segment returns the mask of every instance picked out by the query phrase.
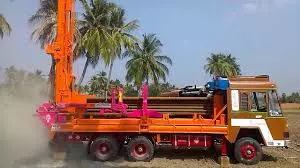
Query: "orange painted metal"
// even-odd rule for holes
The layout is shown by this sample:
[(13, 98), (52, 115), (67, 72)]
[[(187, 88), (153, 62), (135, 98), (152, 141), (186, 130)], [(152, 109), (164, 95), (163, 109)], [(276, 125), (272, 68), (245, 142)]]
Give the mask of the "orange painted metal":
[(213, 121), (214, 122), (219, 118), (221, 114), (225, 112), (225, 110), (227, 107), (227, 105), (226, 105), (214, 116)]
[(86, 102), (86, 98), (91, 96), (83, 95), (79, 95), (77, 91), (74, 86), (75, 78), (72, 71), (73, 65), (73, 51), (74, 31), (75, 27), (74, 10), (74, 0), (58, 0), (57, 27), (57, 36), (55, 41), (51, 44), (47, 45), (45, 49), (46, 53), (50, 54), (56, 61), (55, 92), (55, 103), (82, 103)]
[(74, 124), (70, 123), (62, 124), (60, 126), (59, 132), (118, 132), (120, 133), (125, 132), (148, 133), (202, 133), (223, 134), (227, 134), (228, 130), (227, 125), (214, 125), (210, 119), (195, 121), (192, 119), (168, 119), (170, 120), (148, 118), (145, 123), (140, 119), (135, 119), (124, 118), (120, 119), (78, 119)]

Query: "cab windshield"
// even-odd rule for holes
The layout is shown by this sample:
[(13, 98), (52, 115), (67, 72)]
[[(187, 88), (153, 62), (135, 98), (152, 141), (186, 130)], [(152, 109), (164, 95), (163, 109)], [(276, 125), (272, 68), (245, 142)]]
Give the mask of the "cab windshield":
[(282, 116), (282, 112), (279, 104), (279, 101), (277, 93), (275, 90), (271, 90), (273, 91), (269, 91), (269, 112), (270, 116)]

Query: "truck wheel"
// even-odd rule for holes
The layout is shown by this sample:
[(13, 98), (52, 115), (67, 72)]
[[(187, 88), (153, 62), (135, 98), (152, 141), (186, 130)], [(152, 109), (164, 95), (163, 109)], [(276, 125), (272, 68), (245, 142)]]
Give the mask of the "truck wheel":
[(260, 145), (255, 139), (249, 137), (245, 137), (240, 139), (235, 143), (235, 145), (234, 154), (237, 161), (244, 164), (248, 165), (252, 165), (256, 164), (261, 160), (262, 156), (262, 149)]
[(90, 152), (94, 158), (95, 160), (102, 161), (106, 161), (111, 159), (115, 157), (118, 153), (119, 149), (118, 144), (115, 138), (108, 136), (101, 136), (94, 140), (90, 146)]
[(154, 154), (154, 146), (150, 140), (147, 137), (143, 136), (138, 136), (134, 138), (128, 143), (127, 151), (128, 157), (128, 158), (133, 161), (149, 161), (153, 158)]

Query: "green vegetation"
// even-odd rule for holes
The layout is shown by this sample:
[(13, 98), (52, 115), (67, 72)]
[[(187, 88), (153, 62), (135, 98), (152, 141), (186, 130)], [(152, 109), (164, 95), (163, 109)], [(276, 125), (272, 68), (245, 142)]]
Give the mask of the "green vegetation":
[[(45, 97), (49, 94), (50, 90), (47, 89), (49, 84), (48, 85), (47, 80), (40, 70), (36, 70), (35, 72), (28, 72), (24, 70), (15, 68), (14, 66), (11, 66), (1, 70), (0, 73), (1, 79), (3, 79), (0, 83), (0, 94), (6, 93), (13, 96), (17, 96), (21, 98), (28, 98), (28, 95), (32, 96)], [(87, 84), (79, 87), (80, 91), (83, 93), (93, 94), (104, 98), (106, 89), (105, 88), (108, 78), (106, 72), (102, 71), (91, 77), (91, 78)], [(123, 84), (119, 79), (109, 81), (110, 87), (123, 88), (125, 96), (138, 96), (138, 92), (134, 85), (127, 83)], [(175, 88), (175, 86), (169, 83), (164, 83), (157, 85), (149, 85), (149, 96), (159, 96), (160, 93)], [(107, 95), (111, 95), (110, 89)]]
[(128, 57), (130, 58), (126, 64), (127, 73), (126, 76), (126, 80), (129, 82), (133, 82), (139, 89), (143, 82), (149, 83), (150, 79), (153, 84), (158, 84), (161, 78), (165, 83), (167, 77), (165, 76), (169, 74), (169, 70), (165, 63), (172, 65), (172, 60), (168, 56), (160, 55), (162, 44), (158, 38), (153, 34), (143, 34), (143, 40), (141, 44), (137, 44), (134, 50), (129, 50), (124, 53), (124, 57)]
[(131, 33), (139, 27), (138, 22), (137, 20), (134, 20), (128, 23), (125, 22), (125, 10), (119, 7), (118, 7), (113, 10), (112, 15), (112, 24), (109, 32), (110, 36), (110, 42), (108, 48), (110, 48), (109, 59), (110, 57), (109, 64), (109, 68), (108, 81), (106, 85), (106, 91), (108, 90), (109, 86), (109, 82), (111, 79), (111, 75), (113, 67), (113, 64), (116, 58), (121, 58), (122, 49), (127, 50), (133, 49), (134, 48), (137, 41), (136, 37), (130, 34)]
[(97, 64), (101, 58), (105, 64), (110, 66), (109, 77), (110, 78), (114, 60), (117, 58), (120, 58), (122, 49), (132, 48), (136, 42), (136, 38), (130, 33), (139, 27), (136, 20), (127, 23), (125, 19), (125, 10), (117, 6), (116, 4), (108, 2), (104, 0), (92, 0), (89, 6), (86, 0), (81, 0), (84, 7), (84, 12), (82, 15), (83, 19), (78, 21), (78, 27), (81, 37), (79, 45), (80, 55), (82, 57), (86, 57), (86, 62), (80, 79), (79, 80), (78, 85), (81, 85), (85, 75), (88, 65), (92, 65), (93, 69)]
[[(106, 84), (109, 83), (109, 88), (114, 87), (119, 88), (123, 88), (124, 90), (124, 95), (127, 96), (138, 96), (139, 91), (138, 91), (134, 85), (127, 82), (125, 84), (121, 83), (121, 81), (117, 79), (108, 81), (107, 73), (103, 71), (99, 73), (91, 77), (91, 78), (87, 84), (83, 86), (80, 86), (79, 89), (82, 93), (93, 94), (101, 97), (105, 97), (106, 95)], [(175, 85), (173, 85), (169, 83), (162, 83), (158, 84), (151, 84), (149, 87), (149, 96), (158, 96), (163, 92), (168, 91), (171, 89), (175, 89)], [(111, 90), (108, 90), (108, 96), (112, 95), (111, 94)]]
[(11, 26), (9, 24), (4, 16), (0, 13), (0, 37), (3, 38), (5, 34), (6, 35), (10, 35), (10, 34), (12, 30)]
[(86, 58), (86, 60), (81, 77), (79, 80), (78, 85), (81, 85), (85, 75), (87, 67), (91, 64), (94, 69), (101, 58), (107, 65), (109, 61), (109, 50), (107, 46), (106, 46), (109, 42), (109, 37), (108, 26), (111, 21), (111, 13), (116, 6), (114, 3), (109, 3), (105, 1), (99, 0), (91, 0), (92, 3), (88, 4), (86, 0), (79, 0), (83, 5), (84, 9), (84, 13), (82, 15), (83, 19), (78, 21), (79, 29), (81, 35), (80, 44), (79, 44), (81, 52), (81, 56)]
[(206, 71), (208, 73), (213, 76), (225, 76), (229, 77), (239, 75), (241, 75), (241, 71), (240, 66), (237, 61), (236, 58), (231, 56), (231, 54), (224, 54), (220, 53), (216, 54), (212, 53), (210, 57), (207, 58), (207, 62), (208, 62), (204, 67), (204, 68)]
[(57, 23), (57, 0), (41, 0), (40, 2), (40, 6), (36, 12), (30, 17), (28, 21), (30, 25), (34, 27), (34, 29), (32, 33), (31, 32), (31, 37), (35, 42), (40, 43), (40, 46), (43, 50), (46, 46), (46, 45), (54, 41), (56, 37), (57, 29), (56, 31)]
[(14, 96), (18, 96), (21, 98), (30, 98), (27, 96), (34, 97), (32, 96), (46, 97), (48, 91), (47, 88), (47, 80), (42, 76), (42, 72), (39, 70), (34, 71), (36, 72), (27, 72), (24, 70), (15, 68), (14, 66), (11, 66), (6, 68), (1, 71), (1, 79), (2, 79), (0, 83), (0, 94), (4, 94)]
[(281, 103), (300, 103), (300, 94), (297, 92), (293, 92), (289, 95), (286, 95), (286, 93), (283, 93), (280, 98)]
[(149, 94), (147, 95), (151, 96), (156, 97), (154, 96), (159, 96), (161, 93), (169, 91), (176, 88), (176, 86), (167, 82), (166, 83), (154, 84), (150, 85), (148, 92), (149, 90)]
[(109, 70), (108, 79), (105, 87), (108, 91), (109, 83), (111, 76), (114, 60), (121, 57), (122, 49), (132, 49), (137, 41), (137, 38), (130, 34), (139, 27), (136, 19), (127, 23), (125, 19), (125, 10), (113, 3), (108, 2), (104, 0), (92, 0), (89, 5), (86, 0), (81, 0), (84, 8), (83, 19), (78, 21), (79, 32), (80, 32), (82, 37), (80, 41), (80, 50), (82, 51), (81, 56), (86, 56), (86, 62), (80, 79), (78, 85), (80, 86), (84, 78), (86, 71), (88, 65), (91, 64), (95, 68), (101, 57), (104, 62), (106, 66), (109, 65)]

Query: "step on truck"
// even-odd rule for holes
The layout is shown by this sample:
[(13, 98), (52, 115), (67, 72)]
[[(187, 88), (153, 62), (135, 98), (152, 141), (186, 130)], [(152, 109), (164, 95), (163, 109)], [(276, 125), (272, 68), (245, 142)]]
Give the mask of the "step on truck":
[(262, 159), (262, 146), (273, 147), (287, 147), (289, 136), (287, 118), (283, 115), (278, 98), (276, 84), (271, 82), (268, 76), (242, 76), (227, 78), (215, 78), (206, 85), (208, 95), (204, 97), (197, 93), (195, 97), (187, 96), (199, 91), (187, 88), (182, 96), (174, 96), (148, 97), (148, 86), (144, 84), (142, 97), (124, 97), (122, 89), (113, 88), (110, 101), (91, 95), (80, 94), (75, 86), (75, 78), (73, 74), (73, 47), (75, 24), (74, 0), (58, 0), (57, 23), (57, 36), (54, 42), (47, 45), (45, 49), (46, 53), (52, 56), (56, 63), (54, 96), (53, 100), (41, 104), (37, 109), (37, 114), (49, 132), (49, 141), (58, 146), (68, 143), (77, 142), (87, 142), (88, 151), (94, 159), (102, 161), (110, 160), (116, 156), (122, 147), (126, 147), (126, 155), (130, 160), (139, 161), (149, 161), (154, 157), (156, 148), (170, 147), (176, 149), (189, 149), (194, 148), (209, 149), (214, 148), (222, 156), (233, 154), (236, 160), (245, 164), (256, 164)]

